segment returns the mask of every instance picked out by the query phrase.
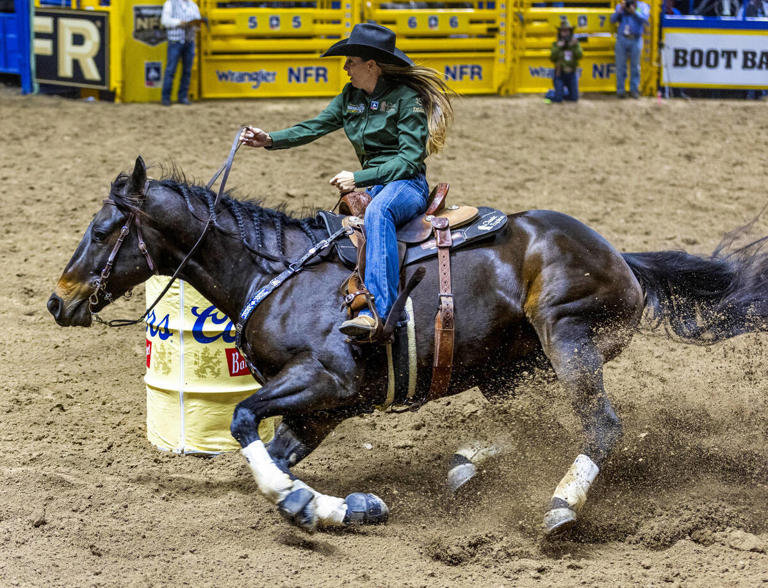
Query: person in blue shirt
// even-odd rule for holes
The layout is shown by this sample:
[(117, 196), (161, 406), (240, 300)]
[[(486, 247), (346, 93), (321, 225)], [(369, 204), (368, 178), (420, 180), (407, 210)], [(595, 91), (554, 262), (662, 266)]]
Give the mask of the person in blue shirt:
[(643, 34), (649, 22), (650, 8), (647, 3), (637, 0), (623, 0), (616, 8), (609, 21), (618, 25), (615, 46), (617, 97), (626, 98), (626, 90), (627, 58), (630, 62), (630, 95), (634, 98), (639, 98), (640, 66), (640, 57), (643, 45)]

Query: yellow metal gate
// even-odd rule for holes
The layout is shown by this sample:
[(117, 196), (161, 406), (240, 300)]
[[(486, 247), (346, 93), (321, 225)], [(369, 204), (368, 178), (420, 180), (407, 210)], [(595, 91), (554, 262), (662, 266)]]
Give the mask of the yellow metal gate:
[(255, 3), (251, 0), (202, 0), (202, 10), (209, 20), (209, 27), (203, 27), (200, 72), (202, 98), (329, 96), (339, 92), (347, 80), (342, 68), (343, 60), (339, 58), (320, 58), (320, 54), (336, 41), (348, 37), (361, 12), (359, 0), (320, 0), (309, 2), (276, 1)]
[(454, 89), (464, 94), (497, 93), (506, 80), (508, 73), (508, 49), (507, 42), (510, 31), (507, 1), (461, 0), (429, 0), (417, 2), (394, 2), (382, 0), (367, 0), (364, 7), (364, 19), (387, 26), (396, 32), (398, 47), (407, 53), (416, 63), (434, 68), (444, 75), (447, 83)]

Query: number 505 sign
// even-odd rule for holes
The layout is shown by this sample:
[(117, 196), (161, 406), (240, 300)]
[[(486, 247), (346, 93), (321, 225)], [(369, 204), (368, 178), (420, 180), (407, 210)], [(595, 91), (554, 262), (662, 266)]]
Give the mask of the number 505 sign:
[(308, 35), (313, 34), (314, 28), (314, 22), (313, 17), (309, 14), (281, 13), (273, 13), (269, 14), (263, 14), (242, 16), (238, 19), (237, 26), (239, 30), (246, 29), (245, 33), (269, 36), (274, 34), (287, 35), (295, 34), (298, 35)]

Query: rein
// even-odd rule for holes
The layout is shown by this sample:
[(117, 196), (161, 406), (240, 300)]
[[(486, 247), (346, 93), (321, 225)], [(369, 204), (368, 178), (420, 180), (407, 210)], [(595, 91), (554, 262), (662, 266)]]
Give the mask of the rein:
[[(134, 212), (130, 213), (110, 254), (106, 264), (99, 277), (94, 283), (95, 289), (89, 298), (89, 306), (92, 315), (96, 321), (109, 327), (121, 327), (136, 324), (143, 321), (160, 301), (170, 288), (188, 261), (199, 247), (207, 233), (214, 219), (215, 210), (223, 193), (235, 155), (240, 146), (239, 138), (244, 127), (240, 127), (236, 134), (227, 159), (206, 185), (209, 191), (219, 176), (223, 173), (217, 194), (205, 225), (200, 236), (177, 268), (164, 288), (142, 315), (136, 319), (114, 319), (106, 322), (91, 310), (98, 302), (99, 291), (104, 291), (104, 298), (108, 303), (112, 303), (112, 296), (106, 292), (106, 282), (111, 272), (112, 266), (119, 250), (133, 223), (136, 223), (138, 241), (140, 250), (144, 255), (150, 269), (154, 274), (158, 273), (147, 249), (141, 233), (139, 216)], [(146, 198), (150, 180), (147, 180), (139, 196)], [(116, 205), (111, 200), (104, 201)]]

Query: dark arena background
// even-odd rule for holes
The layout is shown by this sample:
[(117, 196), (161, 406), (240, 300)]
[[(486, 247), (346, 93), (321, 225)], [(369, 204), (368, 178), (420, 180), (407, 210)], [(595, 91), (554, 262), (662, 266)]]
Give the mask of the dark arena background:
[[(326, 99), (203, 102), (180, 108), (19, 95), (16, 89), (0, 87), (3, 279), (0, 283), (0, 313), (4, 335), (0, 404), (0, 585), (7, 586), (328, 586), (757, 585), (768, 581), (768, 336), (749, 334), (710, 346), (683, 345), (645, 327), (621, 356), (606, 366), (605, 387), (625, 425), (625, 436), (594, 487), (576, 530), (564, 540), (544, 542), (539, 524), (552, 491), (579, 448), (580, 426), (561, 387), (534, 373), (515, 384), (516, 392), (493, 407), (474, 389), (405, 414), (372, 414), (345, 422), (295, 471), (309, 484), (335, 496), (361, 489), (379, 494), (392, 508), (388, 525), (310, 535), (289, 527), (258, 491), (241, 455), (233, 452), (210, 459), (161, 452), (146, 440), (145, 327), (62, 329), (55, 325), (44, 304), (113, 179), (142, 154), (155, 178), (175, 164), (190, 178), (206, 181), (223, 161), (237, 126), (247, 123), (273, 130), (309, 117), (325, 106)], [(710, 254), (725, 232), (750, 222), (767, 203), (768, 109), (763, 101), (618, 99), (590, 96), (567, 108), (530, 97), (464, 97), (456, 102), (456, 121), (444, 154), (429, 161), (428, 180), (451, 182), (451, 202), (498, 207), (508, 212), (534, 208), (558, 209), (588, 223), (622, 251), (682, 250)], [(269, 206), (330, 208), (337, 199), (327, 180), (356, 160), (341, 132), (312, 145), (281, 153), (240, 150), (228, 184), (239, 197), (259, 197)], [(460, 443), (475, 439), (499, 445), (505, 452), (483, 463), (479, 476), (456, 498), (444, 488), (449, 456)], [(106, 318), (138, 315), (145, 305), (142, 289), (103, 312)], [(752, 227), (757, 235), (768, 233), (765, 219)]]

